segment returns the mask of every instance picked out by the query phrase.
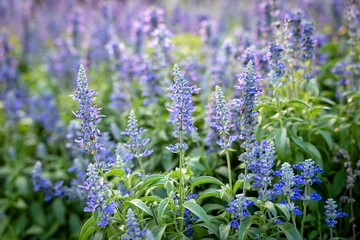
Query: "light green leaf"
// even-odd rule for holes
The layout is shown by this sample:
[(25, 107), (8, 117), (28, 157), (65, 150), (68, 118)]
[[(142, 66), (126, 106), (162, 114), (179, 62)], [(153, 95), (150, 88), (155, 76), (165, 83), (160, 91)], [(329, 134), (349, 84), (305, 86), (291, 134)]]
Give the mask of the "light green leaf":
[(87, 239), (82, 237), (84, 236), (84, 235), (87, 230), (93, 225), (94, 219), (93, 217), (92, 217), (88, 219), (83, 226), (80, 232), (80, 236), (79, 239)]
[(312, 109), (312, 106), (305, 102), (305, 101), (298, 99), (291, 99), (293, 100), (289, 100), (289, 101), (282, 104), (282, 108), (283, 107), (289, 104), (294, 103), (298, 103), (306, 106)]
[(144, 212), (150, 215), (151, 217), (152, 215), (152, 213), (148, 206), (141, 200), (139, 199), (134, 199), (130, 201), (124, 202), (124, 206), (128, 205), (130, 204), (135, 206), (142, 210)]
[(329, 131), (322, 130), (318, 130), (318, 131), (322, 136), (326, 142), (330, 150), (334, 149), (333, 148), (333, 142), (332, 138), (331, 133), (327, 132)]
[(195, 182), (191, 185), (191, 189), (200, 184), (208, 183), (212, 183), (220, 185), (225, 187), (225, 186), (221, 181), (216, 178), (209, 176), (201, 176), (197, 178), (196, 178)]
[(124, 170), (120, 169), (113, 169), (105, 173), (105, 176), (108, 177), (114, 175), (116, 175), (120, 177), (124, 177), (125, 175), (125, 174)]
[(151, 230), (156, 239), (162, 239), (162, 237), (164, 233), (167, 226), (168, 225), (165, 224), (157, 226), (155, 228)]
[(239, 228), (238, 235), (238, 239), (241, 240), (245, 239), (245, 238), (247, 234), (247, 232), (250, 227), (252, 222), (253, 216), (247, 216), (242, 222), (242, 223)]
[(291, 224), (287, 223), (279, 223), (281, 224), (277, 224), (277, 226), (285, 235), (288, 240), (301, 240), (302, 238), (300, 234), (296, 228)]
[(286, 206), (283, 204), (275, 204), (275, 206), (281, 210), (284, 214), (287, 220), (290, 220), (290, 213)]
[(228, 238), (228, 237), (230, 230), (230, 225), (226, 224), (222, 224), (221, 226), (220, 224), (219, 231), (220, 239), (223, 240), (227, 240)]
[(239, 187), (243, 184), (244, 180), (238, 179), (235, 184), (233, 188), (233, 192), (235, 195)]
[(266, 202), (265, 203), (265, 208), (269, 209), (270, 211), (273, 215), (273, 216), (277, 217), (277, 212), (275, 208), (274, 203), (273, 203), (269, 201), (268, 201)]
[(286, 144), (287, 132), (286, 128), (283, 127), (279, 129), (278, 130), (275, 136), (275, 142), (276, 152), (277, 152), (280, 159), (283, 160), (284, 160), (285, 156)]
[(183, 204), (184, 207), (188, 209), (194, 214), (204, 221), (206, 224), (210, 226), (211, 224), (210, 219), (205, 210), (192, 199), (192, 200), (187, 201), (184, 203)]
[(166, 198), (162, 200), (159, 205), (157, 213), (158, 221), (161, 224), (163, 221), (163, 215), (169, 202), (169, 200), (170, 199)]

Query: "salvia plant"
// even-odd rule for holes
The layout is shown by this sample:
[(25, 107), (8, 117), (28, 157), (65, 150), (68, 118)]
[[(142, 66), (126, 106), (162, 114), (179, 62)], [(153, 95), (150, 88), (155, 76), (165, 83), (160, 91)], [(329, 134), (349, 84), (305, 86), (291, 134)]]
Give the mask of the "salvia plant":
[(172, 240), (299, 239), (355, 239), (359, 237), (360, 116), (359, 87), (360, 60), (359, 35), (360, 11), (359, 0), (331, 0), (281, 1), (277, 0), (229, 1), (76, 1), (0, 1), (0, 239), (168, 239)]

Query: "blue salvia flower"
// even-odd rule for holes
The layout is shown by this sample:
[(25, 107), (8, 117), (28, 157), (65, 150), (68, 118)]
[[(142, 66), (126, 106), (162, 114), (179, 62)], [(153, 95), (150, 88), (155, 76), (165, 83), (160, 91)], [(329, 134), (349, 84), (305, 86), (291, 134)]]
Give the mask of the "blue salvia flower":
[[(294, 167), (295, 169), (302, 170), (301, 176), (300, 174), (295, 177), (295, 181), (299, 184), (305, 185), (305, 189), (307, 189), (307, 186), (311, 185), (315, 182), (323, 182), (318, 178), (317, 174), (325, 172), (321, 169), (320, 169), (319, 165), (314, 166), (315, 162), (311, 159), (306, 159), (303, 163), (295, 164)], [(322, 199), (320, 195), (315, 192), (313, 192), (309, 197), (306, 192), (306, 190), (303, 195), (302, 195), (300, 199), (304, 201), (307, 201), (311, 199), (313, 200), (317, 200), (318, 201)]]
[(145, 30), (147, 33), (151, 33), (162, 25), (164, 21), (164, 15), (165, 11), (163, 9), (159, 8), (150, 8), (146, 10), (144, 14), (144, 20)]
[(42, 165), (40, 161), (37, 161), (31, 173), (32, 177), (32, 181), (34, 186), (34, 190), (42, 192), (45, 196), (45, 201), (49, 201), (54, 197), (58, 197), (56, 196), (63, 197), (65, 194), (65, 190), (63, 186), (62, 187), (63, 181), (60, 181), (54, 184), (50, 181), (50, 179), (42, 177)]
[(249, 169), (254, 173), (251, 176), (252, 181), (251, 187), (255, 189), (259, 190), (259, 199), (264, 199), (265, 201), (269, 199), (273, 199), (273, 193), (270, 188), (272, 184), (273, 176), (272, 178), (273, 173), (272, 169), (274, 165), (275, 151), (274, 143), (272, 141), (268, 143), (266, 140), (261, 140), (260, 145), (255, 141), (255, 145), (251, 151), (251, 157), (252, 159), (249, 165)]
[(156, 60), (160, 67), (166, 67), (171, 61), (170, 51), (172, 47), (171, 44), (171, 40), (172, 34), (168, 28), (164, 25), (161, 25), (161, 26), (154, 30), (152, 34), (152, 40), (150, 45), (155, 49)]
[(54, 94), (50, 92), (42, 92), (40, 95), (30, 99), (29, 110), (29, 116), (36, 121), (42, 124), (42, 125), (46, 130), (54, 132), (59, 133), (63, 132), (64, 128), (64, 124), (59, 116)]
[(141, 21), (134, 21), (133, 24), (132, 32), (135, 51), (135, 55), (136, 54), (140, 56), (141, 55), (143, 51), (144, 39), (145, 30), (144, 25)]
[(230, 136), (227, 142), (227, 135), (231, 134), (230, 133), (231, 124), (230, 119), (230, 113), (225, 98), (221, 89), (218, 85), (216, 88), (214, 95), (215, 99), (214, 99), (216, 107), (216, 113), (215, 117), (212, 118), (216, 121), (211, 123), (211, 127), (213, 127), (217, 129), (220, 135), (222, 135), (222, 139), (221, 139), (217, 142), (220, 147), (224, 150), (230, 149), (231, 147), (232, 142), (236, 140), (236, 136)]
[(285, 204), (289, 211), (290, 211), (297, 215), (302, 214), (300, 210), (298, 210), (298, 207), (294, 205), (294, 203), (289, 199), (299, 199), (301, 196), (299, 192), (302, 191), (297, 188), (296, 178), (293, 170), (290, 164), (286, 162), (284, 163), (283, 163), (280, 170), (274, 172), (274, 175), (280, 175), (281, 177), (280, 183), (278, 183), (274, 184), (274, 188), (273, 193), (276, 194), (284, 194), (287, 199), (279, 203)]
[(121, 143), (118, 143), (117, 147), (116, 148), (116, 160), (117, 166), (122, 168), (126, 171), (131, 171), (131, 170), (134, 166), (134, 164), (132, 160), (134, 157), (133, 152), (128, 149)]
[(280, 78), (284, 76), (284, 72), (285, 66), (281, 60), (282, 58), (281, 54), (283, 50), (283, 48), (277, 43), (270, 43), (269, 46), (269, 51), (267, 55), (271, 68), (271, 70), (269, 74), (269, 77), (274, 87), (277, 88), (283, 83), (279, 81), (281, 79)]
[(314, 25), (311, 21), (310, 23), (305, 23), (303, 26), (301, 44), (302, 44), (301, 51), (302, 49), (302, 54), (301, 56), (304, 61), (310, 61), (313, 59), (314, 55), (314, 45), (313, 38), (315, 27), (314, 29)]
[(143, 239), (142, 237), (147, 235), (147, 231), (145, 228), (142, 232), (141, 230), (138, 223), (136, 218), (132, 210), (132, 209), (129, 208), (127, 211), (126, 216), (126, 232), (127, 238), (122, 238), (122, 240), (139, 240)]
[(84, 212), (93, 212), (97, 211), (100, 214), (101, 220), (98, 224), (100, 226), (105, 227), (113, 217), (115, 209), (118, 203), (108, 199), (107, 192), (107, 187), (106, 183), (99, 175), (97, 169), (98, 168), (97, 164), (88, 164), (87, 175), (88, 176), (86, 180), (81, 188), (85, 189), (87, 192), (87, 197), (88, 199), (87, 204), (88, 206), (84, 208)]
[(236, 218), (228, 224), (235, 228), (238, 228), (240, 224), (239, 220), (240, 221), (246, 219), (244, 218), (252, 213), (248, 212), (247, 207), (253, 205), (254, 203), (250, 201), (246, 198), (244, 194), (237, 194), (235, 199), (231, 199), (231, 202), (227, 205), (230, 207), (225, 210), (228, 212), (233, 213), (233, 216)]
[(337, 223), (337, 220), (335, 220), (341, 216), (347, 216), (347, 214), (342, 212), (342, 209), (336, 210), (336, 209), (338, 206), (335, 201), (331, 198), (329, 198), (326, 202), (325, 209), (326, 209), (324, 213), (327, 218), (326, 218), (325, 222), (330, 228), (334, 227)]
[(240, 98), (235, 100), (238, 106), (238, 111), (241, 117), (240, 123), (241, 125), (241, 132), (240, 139), (244, 140), (241, 146), (246, 149), (250, 149), (252, 146), (252, 142), (256, 140), (255, 133), (255, 124), (256, 126), (255, 118), (259, 112), (254, 110), (256, 106), (257, 102), (257, 96), (261, 93), (261, 89), (258, 86), (258, 76), (255, 72), (254, 67), (252, 61), (249, 61), (245, 74), (238, 75), (238, 85), (235, 87), (240, 90)]
[(109, 167), (115, 164), (116, 160), (115, 153), (116, 144), (115, 142), (111, 140), (111, 137), (109, 132), (103, 132), (102, 135), (101, 139), (102, 149), (98, 151), (98, 159), (100, 159)]
[[(184, 134), (191, 134), (191, 129), (198, 130), (193, 124), (192, 114), (196, 109), (192, 100), (192, 93), (194, 93), (198, 90), (193, 86), (189, 86), (189, 82), (185, 79), (179, 68), (177, 64), (175, 64), (173, 69), (173, 73), (174, 79), (175, 84), (170, 88), (173, 92), (172, 97), (173, 103), (172, 108), (167, 110), (171, 113), (171, 119), (168, 121), (175, 124), (174, 129), (174, 135), (179, 136), (181, 131)], [(188, 148), (186, 143), (184, 143), (180, 146), (178, 142), (175, 146), (171, 145), (166, 148), (173, 152), (177, 152), (181, 149), (185, 150)]]
[[(11, 52), (13, 48), (11, 44), (9, 43), (7, 35), (4, 32), (0, 37), (0, 88), (0, 98), (3, 98), (3, 94), (5, 93), (5, 90), (15, 89), (17, 84), (18, 75), (17, 66), (18, 64), (15, 58), (11, 56)], [(1, 86), (4, 84), (4, 88)]]
[(124, 143), (124, 146), (131, 150), (135, 158), (141, 158), (146, 157), (152, 154), (153, 150), (150, 150), (146, 149), (142, 151), (145, 146), (149, 143), (150, 139), (151, 138), (144, 139), (140, 136), (148, 130), (141, 127), (139, 130), (138, 125), (138, 121), (135, 114), (133, 110), (130, 113), (127, 127), (124, 131), (120, 133), (123, 135), (128, 135), (130, 140), (126, 143)]
[(150, 60), (152, 59), (148, 59), (146, 60), (145, 60), (142, 66), (141, 75), (139, 81), (144, 87), (143, 87), (141, 96), (146, 98), (144, 101), (144, 105), (148, 105), (150, 103), (156, 103), (159, 101), (159, 97), (163, 95), (163, 91), (159, 83), (160, 77), (161, 76), (157, 73), (158, 67)]
[(73, 112), (76, 117), (82, 119), (82, 124), (81, 122), (83, 136), (78, 139), (78, 142), (84, 143), (85, 149), (93, 153), (101, 149), (102, 145), (100, 140), (101, 132), (95, 127), (102, 119), (103, 115), (100, 115), (100, 109), (98, 109), (96, 105), (92, 106), (95, 99), (93, 96), (98, 94), (92, 90), (89, 90), (88, 82), (83, 65), (80, 65), (80, 67), (77, 82), (77, 88), (74, 96), (73, 94), (73, 99), (79, 101), (80, 107), (76, 113)]
[(298, 12), (291, 12), (285, 16), (285, 32), (284, 34), (285, 40), (284, 44), (287, 52), (290, 53), (300, 50), (300, 43), (302, 35), (301, 34), (302, 25), (301, 27), (302, 16), (303, 17), (301, 12), (297, 11)]
[(206, 114), (208, 115), (204, 118), (206, 125), (206, 129), (207, 129), (205, 138), (204, 139), (204, 143), (206, 147), (208, 147), (206, 151), (209, 152), (213, 152), (219, 150), (219, 146), (215, 143), (219, 141), (219, 135), (214, 128), (211, 127), (211, 125), (213, 121), (213, 115), (217, 114), (216, 113), (215, 106), (214, 97), (213, 97), (206, 107), (207, 109)]

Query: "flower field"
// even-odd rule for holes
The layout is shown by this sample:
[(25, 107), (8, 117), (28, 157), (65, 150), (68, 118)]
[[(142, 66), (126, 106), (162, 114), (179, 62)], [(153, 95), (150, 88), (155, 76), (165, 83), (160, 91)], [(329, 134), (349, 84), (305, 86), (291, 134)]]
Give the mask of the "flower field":
[(252, 0), (192, 0), (163, 1), (149, 0), (122, 1), (118, 0), (0, 0), (0, 240), (21, 239), (79, 239), (146, 240), (275, 239), (360, 239), (360, 2), (355, 0)]

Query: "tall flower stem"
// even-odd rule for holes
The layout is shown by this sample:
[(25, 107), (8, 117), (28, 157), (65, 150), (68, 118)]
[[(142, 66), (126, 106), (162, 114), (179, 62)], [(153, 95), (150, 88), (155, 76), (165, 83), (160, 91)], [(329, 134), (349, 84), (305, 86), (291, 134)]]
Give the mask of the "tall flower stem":
[[(111, 193), (115, 198), (115, 199), (118, 204), (118, 206), (116, 206), (117, 212), (118, 210), (119, 216), (120, 216), (122, 211), (121, 211), (123, 208), (121, 202), (114, 196), (116, 196), (109, 184), (109, 183), (105, 175), (102, 170), (102, 169), (99, 170), (100, 174), (103, 178), (105, 180), (106, 184), (108, 187)], [(99, 161), (97, 154), (97, 151), (94, 151), (94, 158), (96, 163), (100, 162)]]
[[(306, 214), (307, 209), (308, 201), (303, 201), (303, 215), (301, 227), (301, 236), (303, 236), (304, 230), (304, 226), (305, 222)], [(307, 193), (307, 185), (305, 185), (304, 194), (305, 197)]]
[(333, 231), (331, 226), (330, 228), (330, 237), (332, 240), (333, 236)]
[(116, 233), (116, 232), (111, 223), (109, 224), (111, 231), (112, 231), (114, 235), (117, 240), (121, 240), (120, 239)]
[[(297, 228), (296, 225), (296, 223), (295, 214), (291, 212), (291, 216), (293, 223), (294, 227)], [(290, 195), (287, 195), (287, 199), (288, 203), (292, 202), (290, 200)]]
[(229, 152), (230, 151), (226, 150), (226, 157), (227, 161), (228, 173), (229, 179), (230, 195), (232, 199), (233, 196), (232, 180), (231, 171), (231, 166)]
[[(179, 167), (180, 171), (179, 176), (179, 186), (180, 204), (179, 202), (180, 208), (180, 224), (179, 228), (181, 233), (182, 233), (183, 227), (183, 217), (184, 213), (183, 202), (183, 187), (182, 170), (182, 166), (184, 155), (184, 150), (182, 149), (178, 152), (180, 153), (179, 160)], [(180, 132), (180, 143), (182, 146), (183, 142), (183, 134), (181, 130)]]

